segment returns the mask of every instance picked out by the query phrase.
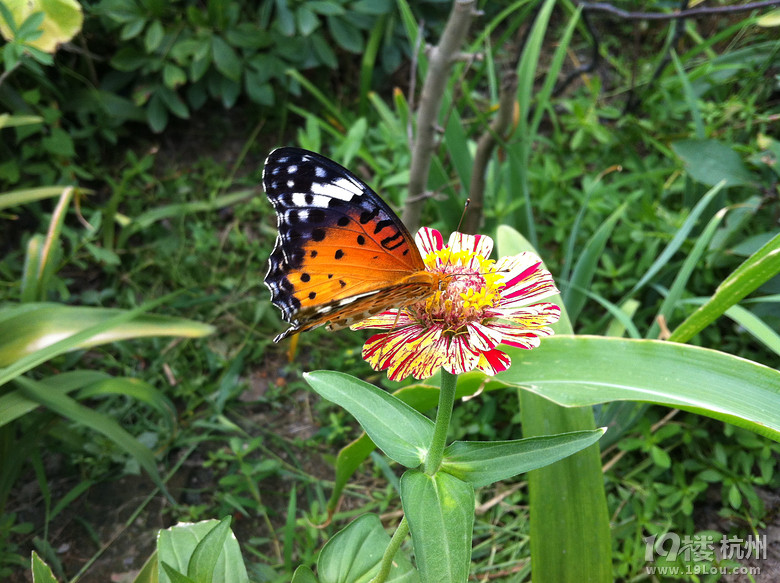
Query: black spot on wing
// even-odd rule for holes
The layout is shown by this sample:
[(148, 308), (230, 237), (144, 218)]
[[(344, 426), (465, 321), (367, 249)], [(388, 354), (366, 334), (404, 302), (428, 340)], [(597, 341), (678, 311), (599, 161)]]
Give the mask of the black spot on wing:
[(374, 234), (377, 234), (384, 229), (393, 225), (394, 223), (395, 222), (389, 219), (385, 219), (377, 222), (374, 229)]

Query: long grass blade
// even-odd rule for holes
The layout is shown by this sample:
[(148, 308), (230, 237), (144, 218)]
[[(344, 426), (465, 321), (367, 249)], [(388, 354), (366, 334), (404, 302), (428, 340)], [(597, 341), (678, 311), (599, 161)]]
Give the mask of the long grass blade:
[(704, 230), (697, 239), (692, 250), (686, 258), (681, 268), (677, 274), (652, 324), (647, 333), (646, 338), (655, 338), (661, 329), (657, 319), (662, 318), (667, 322), (670, 320), (673, 310), (681, 299), (691, 275), (702, 256), (705, 252), (714, 234), (724, 217), (728, 209), (721, 209), (710, 221)]
[(83, 425), (106, 436), (119, 447), (136, 459), (141, 467), (149, 474), (156, 486), (172, 500), (166, 489), (157, 469), (155, 459), (151, 451), (128, 433), (110, 417), (86, 407), (64, 394), (50, 391), (40, 383), (24, 377), (18, 377), (14, 380), (22, 387), (24, 395), (56, 413), (78, 424)]
[(615, 226), (627, 207), (628, 202), (624, 202), (602, 224), (586, 244), (572, 272), (571, 279), (567, 284), (562, 294), (564, 303), (571, 322), (575, 323), (587, 299), (585, 292), (589, 287), (597, 269), (599, 260), (610, 236)]
[(715, 320), (729, 308), (770, 279), (780, 273), (780, 233), (764, 245), (737, 268), (716, 290), (712, 297), (702, 306), (675, 329), (670, 337), (671, 341), (684, 342), (688, 340)]
[(669, 261), (673, 255), (677, 252), (687, 239), (688, 236), (695, 226), (699, 218), (715, 197), (720, 192), (724, 185), (722, 183), (715, 186), (705, 193), (691, 211), (689, 215), (662, 252), (642, 277), (626, 295), (628, 298), (647, 284)]

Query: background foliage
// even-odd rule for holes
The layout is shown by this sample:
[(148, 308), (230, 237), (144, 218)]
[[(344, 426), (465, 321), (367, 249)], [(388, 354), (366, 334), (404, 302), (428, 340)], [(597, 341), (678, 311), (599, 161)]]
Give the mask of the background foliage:
[[(282, 325), (261, 282), (276, 229), (270, 207), (257, 190), (263, 157), (275, 145), (296, 143), (344, 162), (395, 204), (402, 202), (410, 165), (409, 130), (415, 105), (410, 86), (422, 73), (424, 43), (437, 40), (450, 4), (420, 1), (406, 14), (404, 3), (330, 0), (300, 2), (106, 0), (84, 3), (81, 32), (52, 55), (35, 47), (41, 16), (31, 15), (4, 46), (0, 87), (0, 275), (1, 322), (41, 303), (157, 312), (212, 324), (218, 332), (204, 340), (150, 339), (53, 350), (24, 376), (33, 384), (72, 374), (71, 398), (1, 418), (0, 576), (20, 580), (34, 547), (61, 578), (85, 569), (97, 579), (123, 568), (107, 542), (115, 524), (140, 541), (177, 519), (221, 518), (230, 512), (253, 580), (288, 580), (295, 564), (314, 564), (317, 550), (338, 525), (370, 508), (392, 517), (397, 470), (377, 455), (347, 489), (344, 504), (323, 530), (333, 471), (321, 457), (356, 436), (349, 418), (301, 390), (300, 371), (326, 367), (367, 377), (358, 335), (310, 333), (286, 352), (269, 341)], [(512, 72), (521, 72), (509, 126), (494, 132), (499, 147), (487, 169), (482, 232), (493, 233), (501, 223), (516, 226), (535, 244), (559, 283), (577, 332), (654, 338), (664, 335), (663, 323), (681, 322), (743, 260), (778, 232), (778, 29), (763, 26), (762, 14), (742, 13), (666, 22), (621, 19), (558, 2), (547, 26), (530, 29), (540, 7), (535, 2), (485, 2), (471, 32), (469, 54), (449, 81), (423, 222), (449, 233), (457, 223), (478, 139), (485, 134)], [(596, 408), (601, 423), (612, 426), (602, 444), (613, 532), (615, 577), (629, 581), (643, 574), (645, 535), (672, 530), (685, 534), (714, 529), (722, 534), (756, 532), (776, 514), (778, 444), (729, 425), (666, 409), (609, 404)], [(472, 573), (520, 581), (528, 578), (526, 492), (519, 481), (480, 494)], [(692, 341), (776, 367), (780, 347), (777, 277)], [(457, 438), (508, 438), (520, 435), (516, 395), (499, 390), (456, 408)], [(137, 483), (143, 494), (118, 503), (108, 517), (86, 512), (106, 492), (119, 493)], [(0, 386), (0, 400), (21, 393), (19, 380)], [(85, 565), (85, 549), (106, 560)], [(642, 10), (665, 11), (665, 4), (650, 2)], [(150, 475), (168, 493), (155, 495)], [(147, 531), (133, 529), (139, 515)]]

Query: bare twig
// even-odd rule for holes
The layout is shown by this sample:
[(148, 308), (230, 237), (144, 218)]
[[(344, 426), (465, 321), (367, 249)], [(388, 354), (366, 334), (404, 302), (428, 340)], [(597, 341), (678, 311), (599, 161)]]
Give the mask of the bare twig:
[(503, 79), (499, 99), (499, 106), (495, 117), (485, 133), (480, 138), (477, 145), (469, 190), (469, 195), (471, 202), (469, 210), (465, 216), (462, 232), (467, 233), (476, 233), (480, 226), (483, 218), (485, 179), (488, 163), (493, 151), (500, 140), (505, 140), (514, 128), (513, 120), (516, 107), (517, 79), (516, 69), (509, 70)]
[(624, 19), (647, 20), (669, 20), (689, 18), (706, 15), (730, 13), (780, 6), (780, 0), (765, 0), (741, 5), (705, 7), (700, 7), (668, 13), (652, 12), (637, 12), (624, 10), (607, 3), (600, 3), (580, 2), (579, 4), (585, 11), (604, 11)]
[(591, 58), (590, 62), (580, 66), (570, 72), (564, 80), (554, 90), (552, 95), (555, 97), (559, 96), (566, 88), (569, 84), (582, 75), (594, 71), (600, 62), (600, 43), (599, 38), (593, 27), (589, 16), (587, 12), (582, 12), (581, 16), (583, 24), (592, 40)]
[(403, 221), (410, 231), (414, 232), (418, 229), (424, 200), (419, 198), (426, 188), (434, 145), (435, 128), (451, 65), (456, 59), (471, 22), (475, 0), (455, 0), (449, 18), (438, 45), (431, 50), (427, 74), (423, 86), (417, 117), (417, 134), (412, 151), (409, 188), (409, 197), (402, 216)]

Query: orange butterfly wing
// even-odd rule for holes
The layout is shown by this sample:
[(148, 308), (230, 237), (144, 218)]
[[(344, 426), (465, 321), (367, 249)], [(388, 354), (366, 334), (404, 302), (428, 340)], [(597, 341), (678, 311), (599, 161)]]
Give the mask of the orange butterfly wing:
[(297, 148), (279, 148), (271, 153), (265, 163), (263, 178), (265, 191), (277, 214), (278, 236), (269, 260), (269, 269), (264, 281), (271, 292), (272, 300), (292, 327), (275, 338), (275, 343), (290, 334), (329, 324), (329, 329), (343, 328), (389, 308), (400, 308), (427, 297), (439, 288), (440, 276), (427, 271), (413, 238), (397, 216), (377, 194), (345, 168), (318, 154)]

